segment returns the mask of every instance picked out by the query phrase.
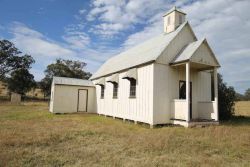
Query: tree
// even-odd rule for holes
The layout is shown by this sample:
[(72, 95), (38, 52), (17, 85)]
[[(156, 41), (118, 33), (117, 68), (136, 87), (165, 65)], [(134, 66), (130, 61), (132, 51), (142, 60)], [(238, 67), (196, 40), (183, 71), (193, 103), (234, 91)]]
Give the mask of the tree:
[(7, 77), (5, 76), (15, 70), (20, 69), (28, 69), (30, 68), (32, 63), (34, 63), (34, 59), (29, 55), (24, 54), (26, 55), (21, 56), (22, 51), (21, 53), (14, 45), (14, 44), (7, 40), (0, 40), (0, 80), (2, 80)]
[(236, 98), (236, 93), (233, 87), (229, 86), (229, 88), (226, 83), (223, 82), (223, 79), (221, 74), (218, 74), (218, 93), (219, 99), (218, 103), (219, 107), (219, 116), (220, 120), (227, 120), (231, 118), (231, 117), (234, 113), (234, 106)]
[(33, 75), (29, 73), (28, 69), (22, 68), (23, 69), (18, 69), (12, 72), (11, 73), (10, 75), (11, 77), (7, 79), (8, 85), (8, 89), (12, 92), (14, 92), (23, 95), (30, 90), (31, 90), (31, 88), (35, 87), (36, 84), (34, 80), (34, 76)]
[(245, 100), (245, 96), (241, 94), (236, 92), (236, 101), (241, 101)]
[(70, 60), (58, 59), (57, 58), (56, 62), (49, 65), (48, 65), (46, 70), (45, 71), (45, 78), (42, 79), (41, 83), (41, 87), (43, 91), (46, 95), (49, 95), (50, 93), (51, 85), (53, 76), (64, 77), (76, 78), (83, 79), (88, 79), (91, 77), (91, 73), (87, 72), (84, 71), (84, 67), (85, 68), (87, 64), (84, 62)]
[(244, 98), (246, 100), (250, 100), (250, 88), (249, 88), (245, 91)]

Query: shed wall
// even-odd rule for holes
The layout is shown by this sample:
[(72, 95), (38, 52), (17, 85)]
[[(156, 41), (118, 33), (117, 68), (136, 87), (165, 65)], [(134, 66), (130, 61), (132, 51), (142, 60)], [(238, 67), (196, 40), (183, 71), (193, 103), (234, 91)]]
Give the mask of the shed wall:
[(84, 89), (88, 90), (87, 110), (87, 112), (91, 113), (95, 113), (96, 111), (96, 104), (95, 87), (74, 86), (69, 85), (55, 85), (54, 88), (53, 94), (54, 96), (51, 104), (52, 108), (52, 111), (50, 112), (57, 113), (70, 113), (77, 112), (78, 102), (78, 90), (80, 89)]

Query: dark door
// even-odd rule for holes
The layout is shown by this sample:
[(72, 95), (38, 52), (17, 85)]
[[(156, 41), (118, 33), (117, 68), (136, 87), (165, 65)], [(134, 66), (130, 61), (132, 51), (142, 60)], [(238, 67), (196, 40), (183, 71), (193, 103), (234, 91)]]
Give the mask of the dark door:
[[(179, 81), (179, 99), (186, 99), (186, 81)], [(190, 119), (192, 119), (192, 82), (190, 82), (190, 96), (189, 94), (190, 98), (190, 102), (189, 100), (190, 104)]]

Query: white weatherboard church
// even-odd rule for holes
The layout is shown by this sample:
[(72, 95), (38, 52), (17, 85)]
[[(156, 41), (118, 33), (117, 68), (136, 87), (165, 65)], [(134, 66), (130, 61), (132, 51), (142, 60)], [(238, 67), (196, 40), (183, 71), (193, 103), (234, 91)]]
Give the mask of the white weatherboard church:
[(129, 120), (146, 123), (152, 126), (159, 124), (177, 124), (189, 127), (198, 124), (218, 124), (218, 94), (217, 71), (220, 65), (205, 38), (198, 40), (193, 31), (190, 25), (186, 20), (184, 12), (174, 7), (163, 16), (164, 22), (164, 32), (161, 34), (110, 59), (106, 61), (94, 75), (90, 79), (94, 84), (96, 88), (96, 113), (107, 116)]

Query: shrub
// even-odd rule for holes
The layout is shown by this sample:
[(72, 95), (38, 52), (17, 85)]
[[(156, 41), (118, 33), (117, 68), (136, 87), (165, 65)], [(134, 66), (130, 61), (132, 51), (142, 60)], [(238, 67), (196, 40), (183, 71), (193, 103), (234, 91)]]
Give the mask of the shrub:
[(233, 116), (234, 112), (234, 108), (236, 97), (236, 93), (233, 87), (229, 86), (229, 88), (225, 82), (223, 82), (222, 74), (218, 74), (218, 93), (219, 99), (218, 103), (219, 107), (219, 119), (222, 120), (228, 120)]

